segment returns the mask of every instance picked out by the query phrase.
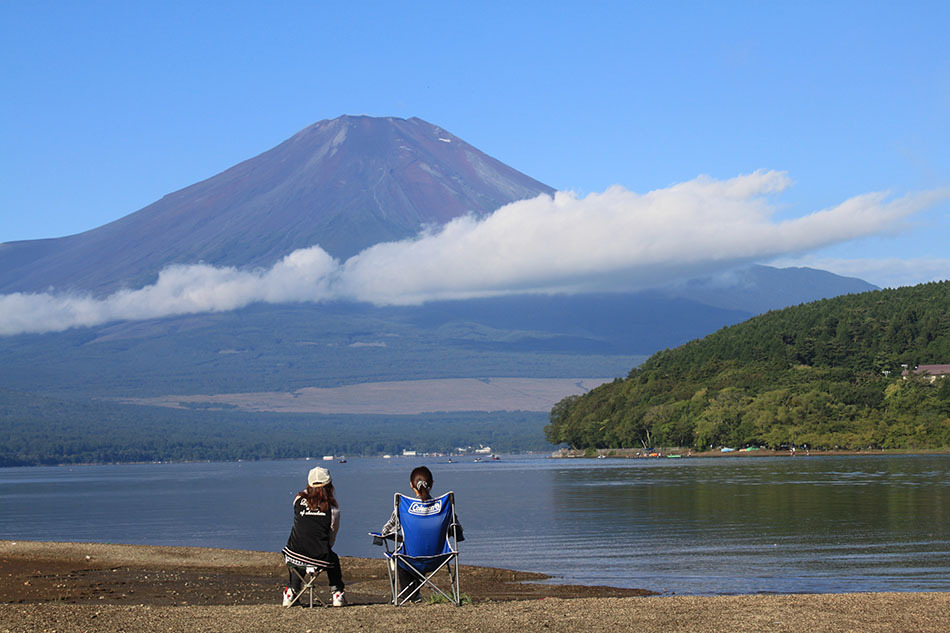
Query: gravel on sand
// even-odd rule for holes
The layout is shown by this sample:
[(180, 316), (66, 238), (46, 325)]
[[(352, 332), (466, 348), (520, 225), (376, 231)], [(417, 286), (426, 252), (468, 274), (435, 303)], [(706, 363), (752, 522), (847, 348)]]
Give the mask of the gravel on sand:
[(472, 602), (461, 607), (430, 602), (398, 608), (388, 605), (386, 571), (382, 559), (342, 559), (349, 606), (342, 608), (282, 608), (278, 602), (287, 574), (278, 553), (215, 549), (21, 541), (0, 541), (0, 633), (33, 631), (78, 632), (186, 631), (190, 632), (231, 631), (238, 633), (288, 632), (405, 631), (490, 633), (516, 631), (527, 633), (610, 631), (689, 633), (724, 632), (945, 633), (950, 630), (950, 593), (887, 593), (865, 594), (708, 596), (657, 596), (643, 590), (558, 585), (540, 582), (545, 576), (502, 569), (462, 566), (462, 590)]

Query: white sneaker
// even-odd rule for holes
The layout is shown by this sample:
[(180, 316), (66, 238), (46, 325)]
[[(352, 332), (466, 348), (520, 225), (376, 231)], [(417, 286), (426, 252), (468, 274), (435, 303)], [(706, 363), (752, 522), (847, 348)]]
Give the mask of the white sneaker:
[(345, 595), (344, 591), (337, 591), (332, 593), (332, 607), (342, 607), (346, 605)]
[(292, 589), (289, 587), (285, 587), (283, 594), (283, 599), (282, 606), (287, 607), (291, 606), (294, 596)]

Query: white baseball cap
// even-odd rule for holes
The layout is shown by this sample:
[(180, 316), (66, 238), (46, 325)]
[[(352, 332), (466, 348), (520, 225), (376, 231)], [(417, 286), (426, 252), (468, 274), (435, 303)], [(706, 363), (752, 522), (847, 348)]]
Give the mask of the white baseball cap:
[(320, 467), (315, 467), (309, 471), (307, 482), (312, 487), (322, 487), (332, 482), (329, 471), (327, 469)]

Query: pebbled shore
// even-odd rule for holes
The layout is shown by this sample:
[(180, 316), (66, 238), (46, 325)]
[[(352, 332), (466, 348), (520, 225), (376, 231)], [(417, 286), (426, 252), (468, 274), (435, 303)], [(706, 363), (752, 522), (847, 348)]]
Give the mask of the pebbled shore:
[(386, 571), (381, 559), (342, 559), (350, 606), (342, 609), (302, 608), (285, 609), (279, 606), (280, 591), (286, 580), (281, 558), (277, 553), (195, 548), (0, 541), (0, 633), (45, 631), (70, 632), (190, 631), (278, 632), (397, 631), (449, 631), (486, 633), (519, 630), (523, 633), (606, 631), (683, 632), (900, 632), (944, 633), (950, 629), (950, 593), (721, 596), (717, 597), (647, 596), (648, 591), (597, 587), (577, 587), (536, 583), (544, 576), (501, 569), (462, 566), (462, 589), (473, 602), (460, 608), (442, 604), (424, 604), (398, 608), (388, 605)]

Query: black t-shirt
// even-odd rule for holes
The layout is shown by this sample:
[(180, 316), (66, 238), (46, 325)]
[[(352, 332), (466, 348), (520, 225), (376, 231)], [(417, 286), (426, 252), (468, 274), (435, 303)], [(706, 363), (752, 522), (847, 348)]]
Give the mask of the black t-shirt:
[(312, 558), (322, 560), (330, 550), (331, 522), (331, 513), (318, 510), (310, 510), (305, 499), (298, 497), (294, 503), (294, 523), (286, 548), (298, 554)]

